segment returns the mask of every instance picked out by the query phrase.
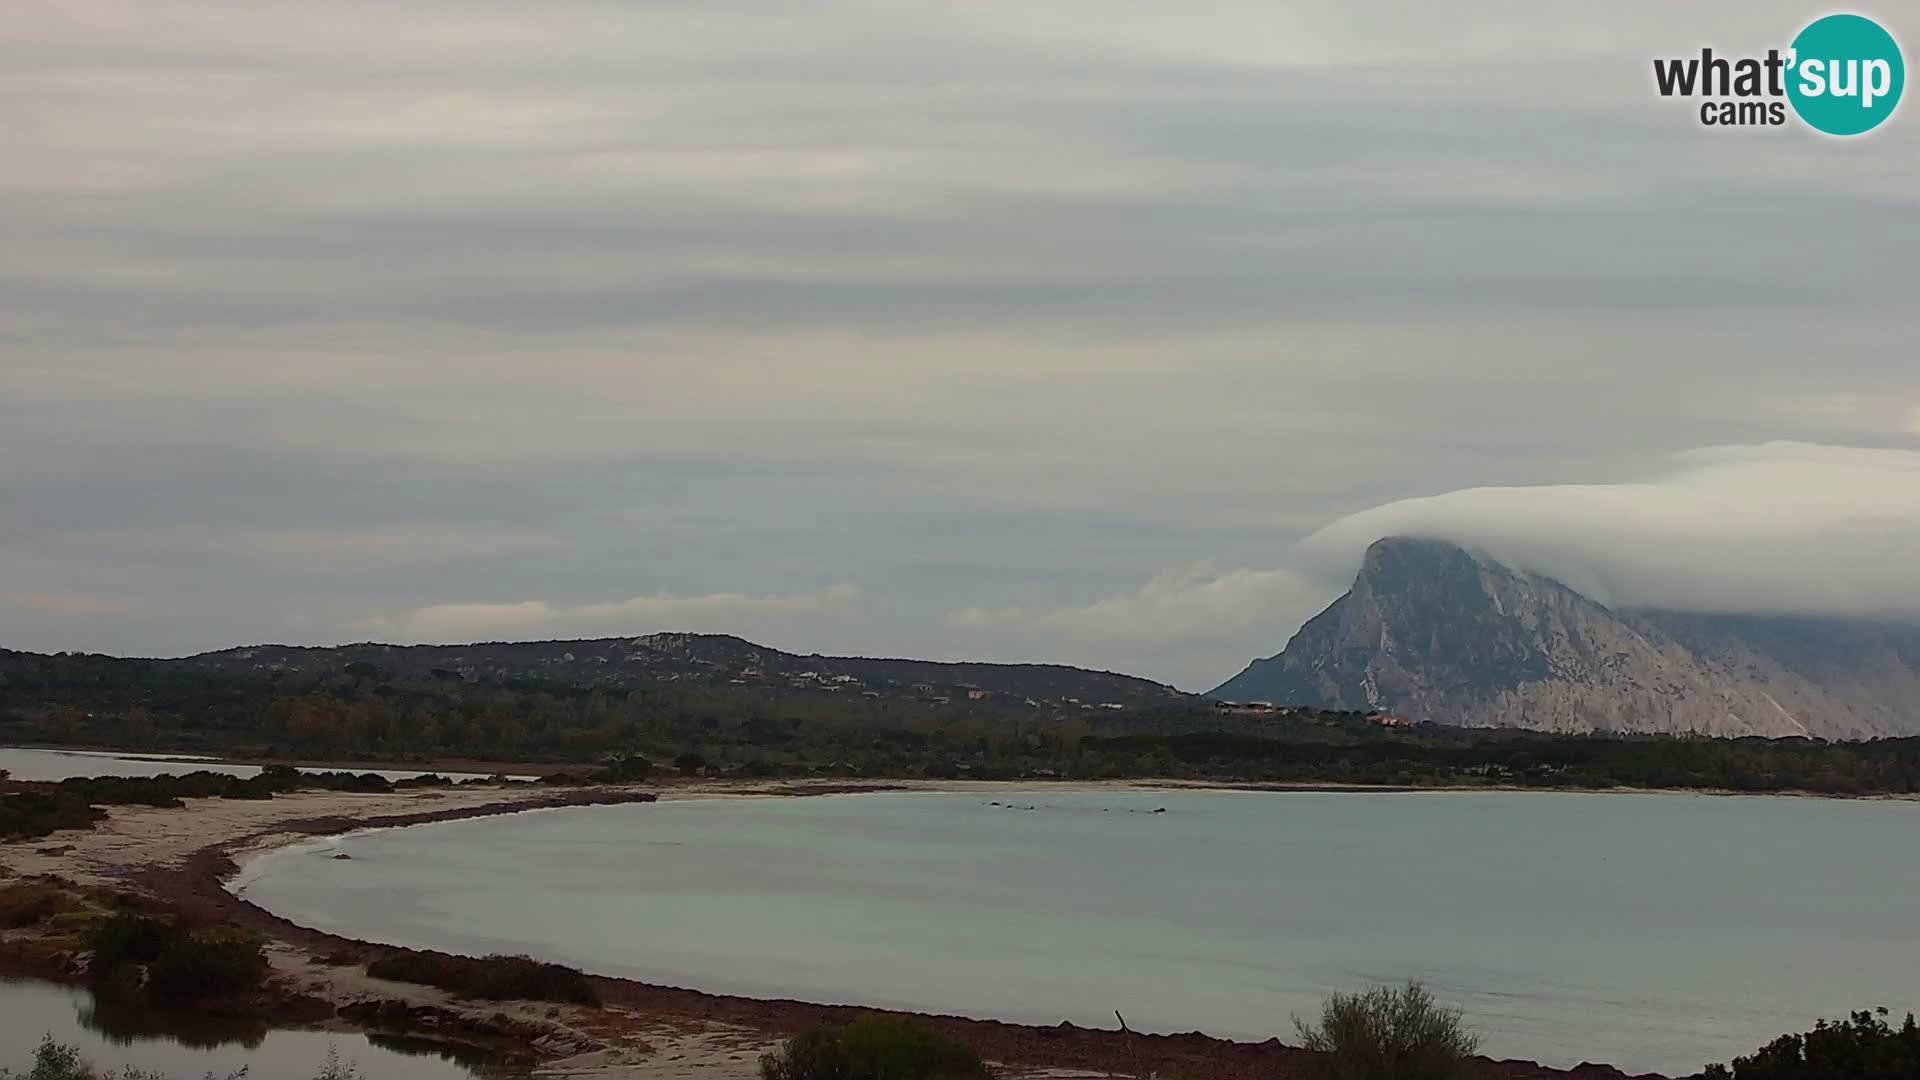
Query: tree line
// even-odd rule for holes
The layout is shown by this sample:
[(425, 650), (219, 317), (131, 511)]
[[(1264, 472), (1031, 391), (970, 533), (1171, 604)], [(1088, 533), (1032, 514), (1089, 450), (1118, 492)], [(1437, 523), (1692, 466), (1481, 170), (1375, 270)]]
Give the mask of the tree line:
[(223, 676), (98, 657), (56, 657), (5, 669), (0, 688), (0, 742), (205, 752), (255, 758), (398, 763), (459, 759), (583, 766), (625, 756), (666, 763), (683, 773), (717, 776), (830, 776), (1031, 779), (1183, 778), (1253, 783), (1343, 783), (1405, 786), (1640, 787), (1863, 794), (1920, 792), (1920, 738), (1831, 743), (1820, 740), (1628, 735), (1569, 735), (1435, 726), (1387, 727), (1362, 714), (1300, 709), (1255, 716), (1226, 714), (1199, 702), (1126, 710), (1046, 708), (990, 700), (947, 705), (773, 690), (662, 684), (628, 689), (534, 680), (468, 682), (458, 678), (388, 676), (363, 664), (338, 675)]

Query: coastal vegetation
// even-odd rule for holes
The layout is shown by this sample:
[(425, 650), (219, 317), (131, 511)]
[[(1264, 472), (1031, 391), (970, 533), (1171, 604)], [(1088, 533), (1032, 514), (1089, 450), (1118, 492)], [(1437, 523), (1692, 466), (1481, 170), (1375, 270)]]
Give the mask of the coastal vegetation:
[(462, 996), (482, 1000), (532, 1000), (596, 1006), (601, 1002), (590, 980), (579, 970), (559, 964), (542, 962), (526, 956), (500, 955), (472, 958), (429, 952), (395, 952), (379, 958), (366, 966), (370, 977), (430, 986)]
[(391, 781), (376, 773), (321, 772), (307, 773), (283, 766), (269, 766), (248, 779), (200, 769), (180, 776), (71, 778), (53, 784), (19, 785), (23, 790), (0, 794), (0, 840), (40, 837), (61, 829), (90, 829), (106, 816), (100, 806), (119, 805), (180, 808), (188, 798), (271, 799), (275, 794), (301, 790), (321, 790), (384, 794), (397, 788), (447, 786), (452, 782), (433, 774)]
[(55, 917), (87, 910), (85, 903), (70, 891), (50, 881), (28, 880), (11, 882), (0, 888), (0, 930), (17, 929), (42, 925)]
[(786, 1040), (779, 1052), (763, 1055), (759, 1062), (762, 1080), (989, 1080), (993, 1075), (973, 1047), (906, 1019), (868, 1014), (841, 1028), (818, 1026), (806, 1029)]
[[(51, 657), (0, 682), (0, 743), (126, 747), (287, 759), (382, 761), (494, 760), (562, 764), (569, 779), (650, 780), (669, 761), (676, 775), (754, 778), (808, 776), (1046, 779), (1176, 778), (1257, 784), (1309, 783), (1441, 786), (1708, 788), (1747, 792), (1800, 791), (1837, 795), (1920, 793), (1920, 738), (1835, 743), (1809, 738), (1713, 738), (1643, 735), (1571, 735), (1398, 723), (1368, 714), (1285, 708), (1225, 709), (1195, 699), (1150, 707), (1036, 706), (1004, 697), (936, 702), (780, 689), (665, 685), (626, 687), (532, 679), (490, 681), (392, 675), (363, 664), (339, 674), (225, 675), (97, 657)], [(85, 822), (88, 804), (118, 801), (114, 791), (68, 789), (64, 800), (23, 800), (0, 807), (0, 832), (27, 836)], [(208, 793), (231, 798), (266, 797), (294, 779), (263, 776), (251, 782), (201, 780)]]
[(1479, 1038), (1464, 1025), (1460, 1011), (1439, 1004), (1421, 983), (1411, 982), (1399, 987), (1377, 986), (1355, 993), (1335, 993), (1324, 1005), (1318, 1023), (1294, 1020), (1301, 1046), (1317, 1055), (1307, 1067), (1311, 1080), (1464, 1080), (1474, 1075), (1474, 1060)]
[(1784, 1035), (1750, 1056), (1738, 1058), (1730, 1065), (1713, 1065), (1704, 1072), (1701, 1080), (1909, 1080), (1920, 1075), (1920, 1029), (1910, 1013), (1898, 1029), (1889, 1024), (1885, 1008), (1855, 1012), (1845, 1021), (1821, 1021), (1808, 1033)]
[(171, 1002), (240, 997), (258, 988), (269, 967), (258, 938), (222, 928), (192, 928), (168, 918), (122, 911), (99, 923), (87, 937), (90, 950), (89, 976), (96, 986), (141, 993)]

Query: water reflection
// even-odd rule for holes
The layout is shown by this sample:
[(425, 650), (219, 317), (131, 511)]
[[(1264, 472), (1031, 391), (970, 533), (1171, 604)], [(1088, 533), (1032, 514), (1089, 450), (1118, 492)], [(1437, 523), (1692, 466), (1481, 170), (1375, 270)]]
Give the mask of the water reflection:
[(503, 1066), (492, 1054), (478, 1047), (404, 1035), (369, 1032), (364, 1037), (373, 1046), (399, 1054), (414, 1057), (431, 1057), (460, 1066), (474, 1074), (485, 1074), (495, 1077), (518, 1075), (519, 1071)]
[(281, 1029), (243, 1017), (220, 1017), (158, 1009), (39, 981), (0, 979), (0, 1069), (25, 1070), (43, 1037), (78, 1045), (84, 1057), (103, 1070), (133, 1066), (183, 1080), (210, 1074), (222, 1077), (246, 1067), (248, 1080), (310, 1080), (333, 1047), (342, 1061), (355, 1062), (361, 1075), (385, 1080), (471, 1080), (478, 1076), (501, 1077), (505, 1072), (485, 1050), (405, 1036)]
[(154, 1008), (144, 1003), (116, 996), (81, 994), (77, 1007), (77, 1019), (82, 1028), (98, 1034), (107, 1042), (120, 1047), (134, 1046), (144, 1040), (167, 1039), (189, 1049), (210, 1050), (232, 1045), (252, 1050), (262, 1045), (270, 1031), (266, 1022), (245, 1017), (206, 1015)]

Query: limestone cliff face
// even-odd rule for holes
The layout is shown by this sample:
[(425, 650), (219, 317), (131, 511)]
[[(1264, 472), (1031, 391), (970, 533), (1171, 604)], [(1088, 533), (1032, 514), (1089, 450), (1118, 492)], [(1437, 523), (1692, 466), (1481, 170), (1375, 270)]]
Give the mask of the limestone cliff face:
[(1382, 709), (1436, 722), (1560, 731), (1616, 731), (1850, 738), (1920, 733), (1920, 629), (1846, 620), (1775, 618), (1610, 610), (1550, 578), (1524, 573), (1446, 542), (1390, 537), (1371, 546), (1350, 591), (1301, 628), (1282, 653), (1252, 665), (1213, 692), (1217, 697), (1349, 709)]

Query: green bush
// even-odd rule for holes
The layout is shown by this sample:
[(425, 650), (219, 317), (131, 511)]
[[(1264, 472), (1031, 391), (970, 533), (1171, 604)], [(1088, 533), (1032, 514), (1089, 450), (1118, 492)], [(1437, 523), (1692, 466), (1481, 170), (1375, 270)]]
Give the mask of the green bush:
[(50, 932), (58, 934), (64, 933), (89, 932), (107, 917), (98, 911), (83, 909), (75, 909), (56, 913), (48, 917), (43, 923)]
[(90, 829), (106, 817), (105, 812), (81, 800), (64, 795), (29, 792), (0, 795), (0, 840), (21, 838), (36, 839), (63, 829)]
[(874, 1015), (862, 1017), (842, 1029), (811, 1027), (787, 1040), (779, 1053), (763, 1055), (759, 1063), (762, 1080), (984, 1080), (993, 1076), (976, 1051), (968, 1045), (901, 1018)]
[(485, 1000), (535, 1000), (598, 1006), (598, 995), (585, 975), (576, 969), (523, 956), (492, 955), (479, 959), (424, 952), (404, 952), (385, 955), (366, 966), (372, 977), (431, 986), (468, 997)]
[(647, 779), (654, 772), (654, 766), (651, 760), (639, 754), (630, 754), (610, 762), (600, 774), (600, 778), (609, 782), (631, 782)]
[(1920, 1075), (1920, 1032), (1911, 1013), (1897, 1030), (1887, 1024), (1885, 1008), (1876, 1012), (1855, 1012), (1848, 1021), (1820, 1021), (1809, 1033), (1784, 1035), (1748, 1057), (1737, 1058), (1730, 1066), (1712, 1065), (1703, 1073), (1703, 1080), (1912, 1080)]
[(274, 797), (275, 787), (265, 776), (257, 776), (246, 779), (239, 779), (226, 786), (219, 794), (221, 798), (231, 800), (270, 800)]
[(257, 986), (269, 967), (259, 943), (234, 937), (197, 934), (166, 920), (120, 911), (94, 927), (87, 938), (92, 955), (88, 974), (98, 982), (134, 980), (137, 967), (144, 967), (146, 990), (177, 1001), (244, 994)]
[(92, 954), (89, 971), (94, 979), (103, 981), (114, 977), (130, 966), (152, 963), (183, 933), (168, 921), (127, 912), (118, 912), (94, 928), (88, 936), (88, 944)]
[(85, 910), (85, 904), (76, 897), (50, 882), (40, 881), (29, 881), (12, 884), (0, 889), (0, 930), (39, 925), (48, 922), (58, 916)]
[(1356, 994), (1334, 994), (1324, 1006), (1318, 1025), (1294, 1021), (1303, 1047), (1320, 1055), (1307, 1070), (1321, 1080), (1462, 1080), (1473, 1075), (1471, 1060), (1478, 1048), (1478, 1037), (1465, 1028), (1459, 1011), (1440, 1006), (1422, 984), (1413, 981), (1401, 987), (1378, 986)]
[(268, 969), (268, 962), (258, 943), (234, 939), (205, 939), (192, 935), (181, 935), (171, 942), (148, 967), (147, 990), (177, 1000), (193, 1000), (214, 997), (228, 997), (245, 994), (257, 987)]
[(7, 1069), (0, 1069), (0, 1080), (98, 1080), (98, 1075), (89, 1063), (84, 1060), (77, 1046), (55, 1042), (50, 1034), (43, 1038), (35, 1053), (33, 1064), (29, 1073), (22, 1075)]

